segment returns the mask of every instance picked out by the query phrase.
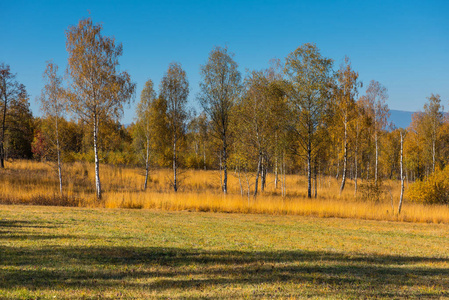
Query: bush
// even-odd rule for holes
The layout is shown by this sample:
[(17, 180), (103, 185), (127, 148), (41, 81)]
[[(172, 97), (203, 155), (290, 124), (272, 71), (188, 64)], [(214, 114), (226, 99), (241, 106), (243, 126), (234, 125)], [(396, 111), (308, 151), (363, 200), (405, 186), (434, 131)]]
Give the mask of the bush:
[(447, 167), (442, 170), (438, 169), (422, 181), (418, 181), (410, 185), (407, 191), (405, 196), (412, 201), (429, 204), (449, 204), (449, 167)]

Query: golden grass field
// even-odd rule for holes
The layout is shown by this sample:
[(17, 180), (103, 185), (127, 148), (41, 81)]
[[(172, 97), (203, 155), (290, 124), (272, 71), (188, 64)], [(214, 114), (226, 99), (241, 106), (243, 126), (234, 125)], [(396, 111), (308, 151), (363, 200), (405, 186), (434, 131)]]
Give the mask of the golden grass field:
[[(323, 177), (317, 180), (318, 198), (307, 199), (306, 177), (298, 175), (286, 175), (286, 197), (281, 197), (281, 188), (275, 189), (273, 174), (268, 175), (266, 190), (256, 198), (252, 197), (254, 174), (241, 174), (244, 195), (242, 197), (237, 173), (229, 172), (229, 193), (225, 196), (221, 193), (219, 171), (186, 170), (181, 172), (180, 188), (177, 194), (171, 191), (170, 180), (173, 172), (169, 169), (152, 170), (147, 190), (143, 191), (144, 170), (137, 168), (100, 165), (100, 174), (104, 196), (100, 203), (95, 199), (94, 186), (94, 164), (78, 162), (63, 165), (64, 198), (59, 196), (56, 166), (51, 163), (21, 160), (7, 162), (6, 169), (0, 172), (0, 202), (6, 204), (27, 204), (117, 208), (133, 208), (156, 209), (174, 211), (200, 211), (267, 214), (349, 218), (434, 223), (449, 223), (449, 208), (444, 205), (428, 205), (408, 202), (405, 197), (402, 213), (397, 215), (397, 209), (401, 184), (397, 181), (383, 181), (385, 190), (380, 201), (368, 201), (363, 198), (363, 182), (359, 181), (360, 188), (357, 199), (354, 195), (354, 182), (349, 180), (342, 195), (339, 194), (339, 183), (335, 178)], [(251, 197), (247, 197), (247, 177), (250, 182)]]

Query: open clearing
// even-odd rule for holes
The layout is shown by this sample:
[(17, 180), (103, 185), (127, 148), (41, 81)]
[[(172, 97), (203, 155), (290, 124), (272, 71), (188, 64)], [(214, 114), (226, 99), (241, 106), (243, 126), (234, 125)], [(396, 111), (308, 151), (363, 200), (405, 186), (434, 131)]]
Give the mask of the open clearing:
[(149, 298), (341, 298), (449, 298), (449, 226), (442, 224), (425, 224), (312, 217), (156, 211), (149, 210), (101, 209), (29, 206), (1, 206), (0, 207), (0, 297), (5, 298)]

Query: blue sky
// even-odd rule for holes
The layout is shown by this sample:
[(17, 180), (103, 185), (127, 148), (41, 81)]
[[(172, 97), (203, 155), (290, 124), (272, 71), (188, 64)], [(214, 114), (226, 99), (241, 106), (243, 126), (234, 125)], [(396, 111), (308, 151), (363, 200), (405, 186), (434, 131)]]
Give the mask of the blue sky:
[(67, 58), (65, 31), (69, 26), (77, 24), (80, 19), (90, 16), (95, 23), (103, 23), (103, 35), (114, 36), (117, 41), (123, 43), (124, 53), (120, 60), (122, 70), (127, 70), (138, 86), (134, 105), (126, 109), (122, 122), (126, 124), (133, 122), (135, 106), (145, 81), (151, 77), (157, 87), (170, 62), (179, 61), (186, 71), (190, 84), (189, 104), (199, 109), (196, 99), (200, 78), (199, 71), (200, 65), (205, 63), (209, 53), (214, 46), (228, 46), (240, 68), (243, 75), (249, 70), (266, 68), (271, 58), (284, 58), (302, 44), (309, 42), (315, 43), (323, 55), (334, 59), (334, 69), (338, 68), (345, 55), (350, 57), (354, 69), (359, 72), (360, 78), (366, 87), (371, 79), (377, 80), (389, 89), (389, 109), (413, 111), (422, 109), (427, 97), (432, 93), (440, 93), (445, 107), (449, 106), (449, 1), (201, 1), (0, 1), (0, 61), (9, 64), (21, 83), (25, 84), (30, 95), (31, 107), (34, 115), (41, 115), (35, 100), (43, 86), (42, 75), (47, 61), (51, 59), (60, 66), (60, 71), (65, 70)]

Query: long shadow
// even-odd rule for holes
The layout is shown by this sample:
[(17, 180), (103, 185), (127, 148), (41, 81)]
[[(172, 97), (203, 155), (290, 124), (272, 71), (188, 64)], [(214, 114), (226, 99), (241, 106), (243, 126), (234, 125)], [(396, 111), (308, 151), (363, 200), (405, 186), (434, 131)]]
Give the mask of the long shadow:
[[(127, 286), (142, 286), (135, 279), (149, 278), (160, 279), (144, 285), (145, 287), (158, 290), (195, 288), (202, 285), (215, 285), (277, 283), (293, 282), (332, 286), (336, 288), (345, 288), (357, 294), (357, 287), (362, 288), (364, 296), (375, 295), (389, 296), (383, 290), (385, 286), (393, 287), (388, 293), (405, 287), (442, 285), (445, 296), (449, 296), (449, 268), (425, 268), (418, 265), (422, 263), (442, 263), (447, 266), (448, 259), (419, 257), (383, 256), (367, 257), (363, 256), (351, 257), (336, 253), (316, 251), (288, 251), (266, 252), (222, 251), (189, 250), (173, 248), (101, 247), (62, 247), (42, 249), (18, 249), (7, 247), (0, 247), (1, 259), (0, 268), (7, 270), (0, 287), (5, 289), (25, 287), (42, 288), (49, 288), (57, 284), (69, 287), (111, 287), (117, 284), (116, 280), (128, 280)], [(186, 278), (193, 275), (200, 275), (201, 279)], [(185, 267), (195, 265), (193, 271)]]
[[(117, 282), (122, 282), (125, 287), (140, 289), (148, 289), (164, 292), (174, 289), (190, 290), (213, 286), (224, 288), (231, 285), (298, 285), (306, 285), (318, 288), (323, 287), (347, 297), (357, 298), (372, 297), (449, 297), (449, 258), (390, 255), (345, 254), (327, 251), (211, 251), (200, 249), (190, 249), (155, 247), (108, 247), (50, 246), (37, 249), (0, 245), (0, 289), (18, 289), (22, 288), (47, 289), (56, 286), (69, 289), (87, 288), (92, 289), (109, 289), (117, 286)], [(267, 290), (263, 297), (277, 296), (274, 292)], [(17, 230), (15, 237), (31, 238)], [(2, 226), (13, 230), (18, 223)], [(411, 295), (404, 294), (404, 290), (413, 291)], [(436, 289), (440, 292), (437, 296), (432, 291)]]
[(50, 225), (42, 222), (40, 223), (33, 221), (13, 220), (0, 220), (0, 229), (5, 228), (56, 228), (58, 227), (54, 225)]
[(8, 220), (0, 220), (0, 240), (46, 240), (51, 239), (72, 238), (76, 237), (72, 235), (61, 235), (41, 234), (37, 234), (27, 229), (46, 229), (57, 228), (58, 226), (45, 223), (39, 223), (31, 221), (15, 220), (14, 221)]
[(54, 235), (34, 234), (30, 233), (18, 234), (13, 233), (15, 232), (9, 231), (0, 231), (0, 240), (40, 240), (61, 239), (66, 239), (73, 238), (76, 236), (68, 235)]

